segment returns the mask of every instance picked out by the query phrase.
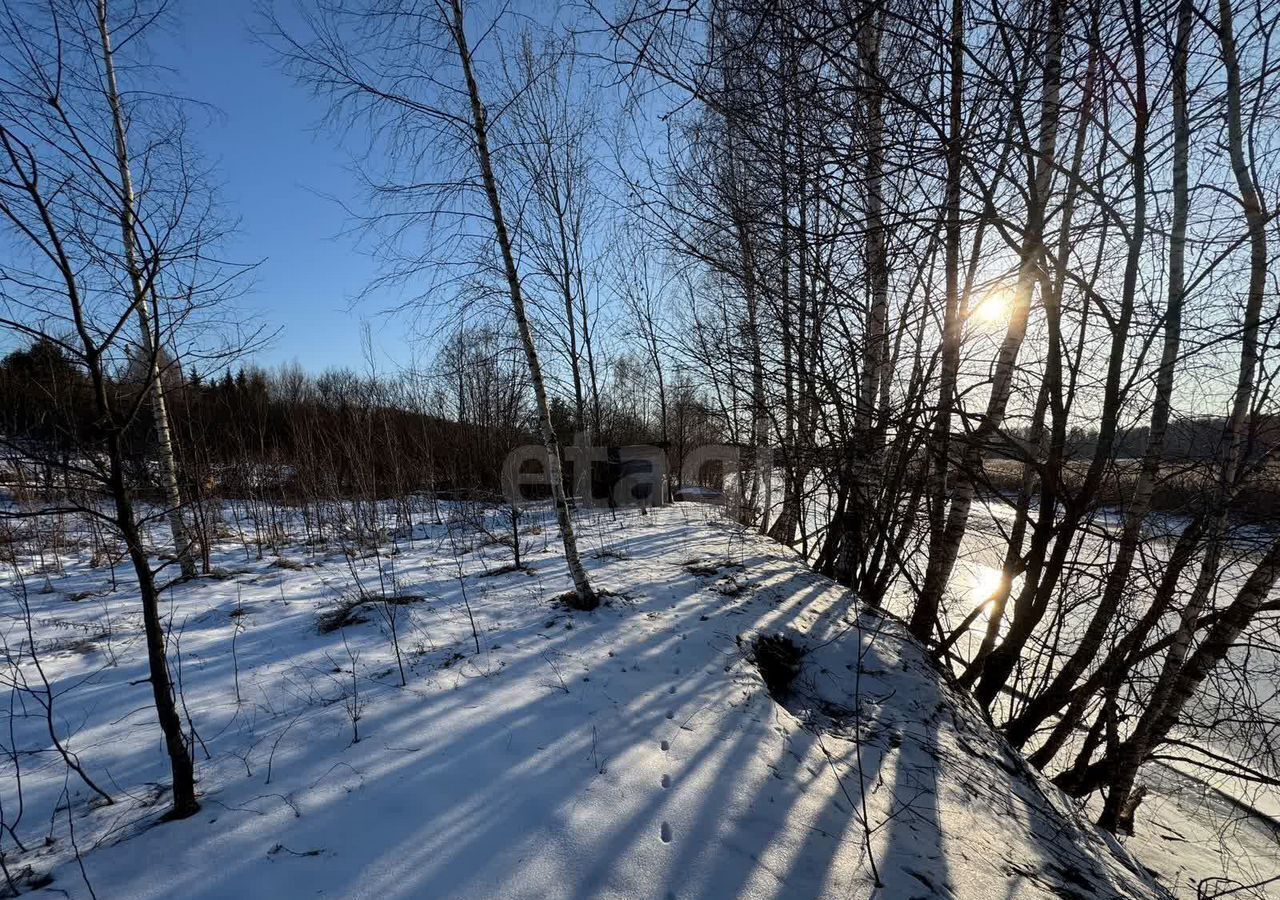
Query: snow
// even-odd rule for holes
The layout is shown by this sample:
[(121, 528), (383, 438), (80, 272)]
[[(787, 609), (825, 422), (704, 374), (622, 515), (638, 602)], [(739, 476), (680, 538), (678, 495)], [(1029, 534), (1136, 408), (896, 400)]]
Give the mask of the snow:
[[(22, 756), (25, 855), (4, 839), (10, 871), (53, 872), (52, 891), (105, 898), (352, 897), (1134, 897), (1166, 896), (1135, 861), (1017, 758), (892, 617), (860, 608), (848, 592), (810, 571), (788, 550), (727, 523), (705, 504), (679, 504), (657, 510), (583, 513), (578, 521), (592, 579), (613, 595), (594, 613), (574, 613), (552, 602), (569, 585), (552, 527), (533, 527), (525, 550), (532, 572), (504, 571), (511, 551), (438, 525), (418, 525), (391, 549), (350, 559), (335, 548), (287, 548), (285, 565), (226, 542), (214, 559), (223, 575), (168, 590), (184, 703), (201, 736), (198, 773), (204, 809), (190, 820), (161, 824), (165, 762), (146, 683), (139, 611), (122, 570), (118, 589), (80, 553), (68, 553), (57, 571), (27, 577), (36, 645), (56, 696), (58, 733), (117, 802), (105, 807), (48, 751)], [(751, 659), (754, 636), (786, 633), (808, 650), (791, 691), (774, 700)], [(357, 576), (366, 590), (386, 582), (405, 604), (362, 609), (365, 622), (322, 635), (316, 618), (354, 590)], [(49, 749), (44, 721), (29, 695), (14, 694), (33, 714), (11, 718), (19, 747)], [(0, 761), (0, 797), (10, 824), (17, 808), (12, 762)], [(6, 599), (5, 638), (11, 653), (24, 644), (25, 625)], [(394, 611), (408, 678), (402, 688), (385, 616)]]
[[(1180, 897), (1192, 898), (1222, 896), (1237, 900), (1263, 900), (1280, 896), (1280, 828), (1239, 799), (1233, 785), (1226, 793), (1162, 764), (1150, 764), (1142, 769), (1142, 782), (1151, 789), (1139, 808), (1137, 833), (1125, 839), (1125, 846)], [(1092, 804), (1093, 811), (1100, 809), (1100, 804)]]

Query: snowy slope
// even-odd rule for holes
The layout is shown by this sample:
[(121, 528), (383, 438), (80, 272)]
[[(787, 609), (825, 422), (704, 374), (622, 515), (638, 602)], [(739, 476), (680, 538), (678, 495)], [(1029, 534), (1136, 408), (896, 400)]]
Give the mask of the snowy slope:
[[(32, 850), (19, 859), (6, 838), (10, 869), (52, 870), (51, 890), (100, 898), (395, 897), (1161, 897), (1164, 892), (1004, 746), (965, 698), (949, 686), (896, 620), (858, 609), (847, 592), (809, 571), (782, 548), (723, 523), (705, 506), (682, 504), (654, 512), (583, 515), (583, 540), (595, 582), (616, 594), (594, 614), (572, 613), (551, 602), (568, 585), (550, 528), (531, 536), (532, 573), (488, 574), (511, 558), (502, 546), (461, 546), (441, 526), (421, 526), (393, 557), (359, 559), (354, 570), (366, 587), (388, 578), (409, 601), (394, 608), (409, 681), (401, 688), (386, 621), (367, 608), (364, 622), (321, 635), (316, 618), (355, 583), (344, 556), (293, 549), (286, 564), (249, 558), (230, 543), (218, 555), (226, 577), (180, 586), (171, 591), (185, 702), (203, 741), (199, 770), (204, 809), (192, 820), (156, 825), (155, 783), (166, 778), (157, 728), (146, 701), (138, 616), (126, 585), (105, 594), (105, 573), (69, 556), (63, 573), (29, 578), (37, 645), (56, 692), (59, 728), (88, 771), (118, 799), (113, 806), (90, 805), (90, 793), (47, 753), (23, 760), (24, 816), (17, 831)], [(809, 649), (792, 690), (775, 702), (752, 660), (752, 636), (785, 632)], [(48, 746), (39, 716), (15, 720), (21, 746)], [(1, 798), (11, 823), (17, 800), (8, 770)], [(23, 640), (17, 618), (4, 622), (11, 649)], [(65, 784), (72, 802), (49, 822)]]

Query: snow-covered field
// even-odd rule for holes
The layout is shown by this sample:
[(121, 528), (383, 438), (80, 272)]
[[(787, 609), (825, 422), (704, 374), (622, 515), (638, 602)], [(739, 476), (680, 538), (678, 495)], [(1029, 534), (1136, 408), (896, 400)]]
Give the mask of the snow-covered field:
[[(159, 824), (167, 769), (146, 682), (139, 609), (125, 572), (113, 591), (108, 573), (72, 552), (50, 573), (25, 570), (34, 645), (53, 692), (56, 734), (116, 803), (98, 803), (52, 748), (19, 594), (4, 597), (3, 633), (10, 659), (20, 658), (31, 692), (10, 691), (0, 770), (6, 861), (11, 873), (52, 874), (47, 890), (100, 898), (221, 897), (1158, 897), (1164, 894), (1131, 858), (1010, 752), (892, 618), (860, 610), (846, 591), (807, 570), (791, 552), (720, 520), (713, 506), (681, 504), (656, 511), (583, 514), (579, 522), (592, 578), (613, 595), (594, 613), (572, 613), (552, 600), (569, 586), (554, 534), (543, 528), (526, 537), (530, 572), (502, 571), (511, 551), (440, 525), (420, 525), (393, 544), (351, 562), (336, 548), (291, 546), (260, 559), (230, 541), (214, 554), (219, 574), (167, 591), (184, 706), (197, 731), (202, 812), (187, 821)], [(786, 631), (808, 650), (792, 691), (775, 703), (750, 657), (753, 636)], [(397, 604), (367, 603), (345, 627), (322, 634), (318, 619), (358, 588), (399, 598)], [(402, 687), (390, 625), (394, 622), (408, 683)]]

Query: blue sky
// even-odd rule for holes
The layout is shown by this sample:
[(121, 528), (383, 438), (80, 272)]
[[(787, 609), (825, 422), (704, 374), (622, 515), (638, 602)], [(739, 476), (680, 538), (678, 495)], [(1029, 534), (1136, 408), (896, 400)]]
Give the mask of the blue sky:
[[(365, 369), (362, 331), (368, 322), (381, 370), (430, 357), (431, 347), (413, 337), (413, 328), (430, 337), (440, 310), (426, 313), (417, 323), (384, 314), (425, 289), (423, 283), (369, 289), (382, 272), (379, 262), (359, 248), (348, 209), (365, 212), (368, 192), (354, 171), (350, 151), (369, 153), (368, 143), (353, 134), (344, 148), (341, 135), (321, 124), (329, 107), (282, 69), (278, 56), (255, 35), (264, 27), (258, 0), (178, 0), (163, 25), (149, 36), (149, 61), (158, 64), (162, 88), (212, 107), (208, 115), (192, 108), (188, 141), (217, 171), (223, 208), (241, 224), (225, 255), (236, 262), (258, 264), (241, 305), (277, 334), (270, 346), (257, 353), (253, 361), (268, 366), (295, 360), (312, 373), (337, 365)], [(500, 10), (510, 32), (531, 23), (538, 29), (584, 24), (582, 7), (547, 0), (471, 4), (469, 24), (479, 54), (493, 52), (492, 14)], [(648, 118), (622, 113), (613, 86), (602, 89), (603, 115), (623, 114), (628, 132)], [(268, 0), (286, 28), (297, 22), (295, 0)], [(617, 179), (608, 173), (609, 154), (601, 150), (600, 188), (610, 192)], [(587, 240), (607, 240), (609, 229), (602, 219), (598, 233)], [(601, 292), (595, 302), (608, 303), (608, 292)]]
[(153, 61), (175, 69), (175, 90), (218, 109), (212, 116), (193, 113), (190, 138), (200, 153), (216, 166), (221, 182), (221, 198), (227, 213), (240, 219), (240, 230), (228, 251), (238, 262), (262, 261), (241, 304), (279, 332), (272, 345), (256, 355), (257, 362), (268, 365), (295, 359), (312, 372), (334, 365), (362, 366), (361, 319), (370, 320), (378, 350), (392, 361), (405, 361), (408, 354), (404, 323), (377, 315), (391, 297), (364, 299), (352, 310), (351, 303), (377, 273), (374, 261), (357, 250), (353, 238), (341, 234), (348, 225), (347, 216), (333, 197), (356, 202), (361, 192), (333, 133), (315, 129), (324, 109), (276, 65), (270, 51), (254, 39), (255, 7), (253, 0), (216, 0), (178, 3), (164, 30), (152, 36)]

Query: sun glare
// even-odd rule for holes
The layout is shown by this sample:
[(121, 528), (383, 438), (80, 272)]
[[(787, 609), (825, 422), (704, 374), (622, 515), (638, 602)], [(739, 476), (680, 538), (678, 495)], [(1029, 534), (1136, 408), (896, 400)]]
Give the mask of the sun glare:
[(975, 603), (985, 605), (991, 602), (1002, 587), (1002, 570), (985, 566), (981, 566), (971, 577), (970, 595)]
[(986, 324), (995, 324), (1006, 320), (1010, 313), (1012, 305), (1012, 295), (1007, 289), (996, 289), (986, 295), (974, 306), (970, 309), (969, 317), (979, 323)]

